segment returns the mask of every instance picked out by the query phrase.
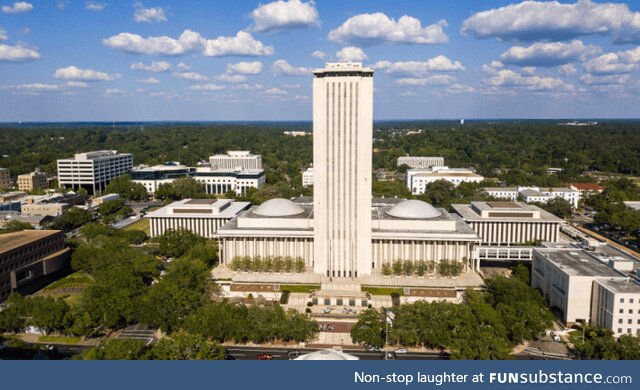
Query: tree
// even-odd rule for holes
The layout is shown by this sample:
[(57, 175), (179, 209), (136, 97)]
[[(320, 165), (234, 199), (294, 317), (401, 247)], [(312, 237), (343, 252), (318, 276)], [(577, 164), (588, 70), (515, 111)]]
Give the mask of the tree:
[(64, 213), (56, 217), (51, 223), (50, 228), (58, 230), (71, 230), (75, 228), (83, 225), (93, 220), (94, 216), (92, 211), (83, 209), (76, 207), (72, 207)]
[(23, 330), (27, 323), (25, 318), (27, 314), (25, 308), (24, 302), (25, 298), (21, 295), (17, 293), (12, 293), (4, 304), (6, 304), (6, 308), (0, 312), (0, 333), (7, 332), (18, 332)]
[(557, 197), (550, 200), (545, 204), (541, 204), (540, 207), (549, 212), (560, 218), (564, 219), (573, 216), (572, 208), (571, 204), (566, 200), (562, 198)]
[(152, 348), (150, 354), (153, 359), (160, 360), (223, 360), (225, 356), (225, 351), (223, 347), (201, 335), (195, 334), (191, 334), (180, 331), (172, 334), (168, 337), (161, 340)]
[(70, 316), (69, 318), (70, 306), (61, 298), (55, 299), (51, 297), (45, 297), (37, 296), (25, 299), (24, 304), (28, 313), (31, 317), (29, 323), (34, 326), (42, 330), (45, 335), (49, 334), (52, 331), (64, 331), (70, 324)]
[(351, 339), (355, 342), (380, 348), (380, 347), (384, 346), (385, 341), (384, 314), (375, 309), (369, 309), (360, 313), (357, 323), (351, 328)]
[(155, 195), (157, 199), (179, 200), (189, 198), (201, 198), (207, 196), (203, 184), (190, 177), (179, 178), (170, 183), (166, 183), (159, 185)]
[(147, 191), (143, 185), (132, 181), (130, 175), (124, 174), (111, 180), (105, 188), (104, 193), (107, 194), (113, 193), (118, 194), (123, 198), (127, 200), (146, 201), (149, 197)]
[(144, 359), (148, 349), (142, 340), (128, 339), (116, 339), (112, 338), (101, 341), (96, 347), (90, 348), (83, 352), (81, 356), (82, 360), (137, 360)]
[(124, 217), (132, 213), (132, 210), (130, 206), (126, 205), (124, 199), (114, 199), (105, 201), (98, 206), (98, 211), (105, 221), (112, 220), (118, 217)]
[(157, 238), (159, 245), (159, 250), (160, 254), (176, 258), (182, 256), (190, 251), (194, 247), (199, 244), (204, 243), (205, 239), (186, 229), (180, 229), (176, 230), (172, 229), (167, 229), (163, 235)]
[(4, 228), (0, 231), (0, 235), (2, 233), (7, 233), (20, 231), (25, 230), (31, 230), (34, 228), (31, 224), (24, 222), (16, 220), (12, 220), (10, 221), (4, 225)]

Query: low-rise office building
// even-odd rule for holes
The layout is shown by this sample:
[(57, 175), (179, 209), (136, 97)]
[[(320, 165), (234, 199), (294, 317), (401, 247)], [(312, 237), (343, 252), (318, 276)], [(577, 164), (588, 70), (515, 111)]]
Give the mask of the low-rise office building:
[(64, 246), (64, 235), (62, 231), (46, 230), (24, 230), (0, 235), (0, 302), (5, 300), (14, 291), (21, 291), (42, 277), (57, 272), (69, 265), (70, 249)]
[(0, 190), (7, 189), (11, 187), (11, 183), (10, 170), (7, 168), (0, 168)]
[(23, 191), (10, 191), (12, 192), (8, 192), (0, 193), (0, 203), (2, 203), (14, 201), (20, 201), (26, 197), (27, 193)]
[(30, 196), (26, 198), (26, 201), (22, 203), (21, 212), (24, 215), (39, 216), (48, 216), (55, 217), (62, 214), (71, 207), (74, 206), (84, 205), (86, 200), (84, 195), (77, 194), (73, 192), (67, 193), (57, 193), (41, 196)]
[(179, 178), (188, 177), (192, 176), (196, 169), (197, 168), (188, 167), (177, 162), (168, 162), (164, 164), (152, 166), (141, 165), (131, 170), (131, 177), (132, 181), (143, 185), (149, 194), (155, 194), (158, 188), (162, 184), (169, 184)]
[(580, 195), (578, 191), (568, 188), (560, 188), (556, 187), (548, 188), (542, 188), (534, 186), (519, 186), (517, 187), (485, 187), (484, 189), (487, 194), (495, 198), (501, 199), (505, 199), (513, 201), (517, 200), (519, 197), (527, 203), (546, 203), (555, 198), (561, 198), (570, 203), (572, 207), (577, 208)]
[(111, 180), (130, 171), (133, 166), (133, 158), (131, 154), (127, 153), (119, 153), (115, 150), (103, 150), (76, 154), (73, 158), (57, 160), (57, 168), (59, 185), (66, 188), (69, 187), (74, 189), (83, 188), (92, 194), (101, 193)]
[(99, 197), (96, 197), (91, 200), (91, 206), (95, 208), (106, 202), (120, 199), (120, 195), (118, 194), (107, 194)]
[(228, 151), (226, 155), (220, 154), (211, 156), (209, 161), (212, 169), (241, 170), (249, 169), (252, 170), (262, 169), (262, 155), (254, 155), (249, 151)]
[(446, 166), (434, 166), (436, 167), (426, 168), (411, 169), (407, 171), (407, 186), (412, 194), (421, 194), (425, 193), (427, 184), (440, 180), (445, 180), (451, 182), (456, 186), (462, 183), (471, 182), (479, 183), (483, 181), (484, 177), (475, 173), (474, 169), (468, 168), (450, 168)]
[(308, 167), (302, 174), (302, 186), (304, 187), (313, 186), (314, 182), (314, 172), (313, 167)]
[(464, 221), (474, 229), (482, 239), (483, 244), (494, 245), (511, 245), (537, 241), (554, 242), (560, 241), (560, 228), (563, 220), (536, 206), (518, 202), (494, 201), (486, 202), (471, 202), (471, 204), (455, 204), (451, 205)]
[(580, 197), (584, 199), (592, 195), (602, 193), (605, 188), (595, 183), (569, 183), (569, 187), (570, 189), (578, 191)]
[(238, 170), (230, 169), (215, 169), (211, 167), (199, 167), (193, 174), (193, 178), (205, 186), (205, 190), (207, 194), (224, 194), (230, 191), (234, 191), (238, 195), (245, 195), (247, 190), (250, 188), (260, 189), (266, 182), (266, 177), (263, 169), (242, 169)]
[(221, 226), (250, 206), (250, 202), (238, 202), (226, 199), (187, 199), (174, 202), (162, 208), (149, 213), (146, 217), (150, 219), (150, 237), (160, 236), (170, 229), (176, 230), (183, 229), (188, 230), (205, 238), (209, 238), (213, 237)]
[(610, 279), (598, 279), (594, 282), (593, 291), (593, 296), (591, 312), (591, 324), (597, 326), (601, 326), (612, 330), (616, 338), (624, 334), (636, 336), (640, 336), (640, 286), (634, 281), (628, 278), (623, 280), (616, 278)]
[(46, 174), (37, 170), (27, 174), (20, 175), (17, 177), (18, 189), (21, 191), (27, 191), (27, 192), (40, 190), (48, 188), (48, 180)]
[(397, 166), (406, 165), (412, 168), (422, 168), (439, 167), (444, 166), (444, 157), (415, 156), (402, 156), (397, 159)]

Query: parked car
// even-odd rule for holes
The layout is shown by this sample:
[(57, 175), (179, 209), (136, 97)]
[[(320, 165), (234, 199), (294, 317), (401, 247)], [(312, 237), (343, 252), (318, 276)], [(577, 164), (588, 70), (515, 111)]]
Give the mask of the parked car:
[(407, 349), (403, 348), (399, 348), (401, 349), (396, 349), (394, 352), (397, 354), (406, 354), (408, 352)]
[(257, 356), (258, 361), (259, 360), (272, 360), (273, 358), (274, 357), (270, 354), (266, 353), (263, 353)]
[(301, 353), (297, 350), (292, 350), (287, 352), (288, 357), (293, 358), (297, 358), (300, 354)]

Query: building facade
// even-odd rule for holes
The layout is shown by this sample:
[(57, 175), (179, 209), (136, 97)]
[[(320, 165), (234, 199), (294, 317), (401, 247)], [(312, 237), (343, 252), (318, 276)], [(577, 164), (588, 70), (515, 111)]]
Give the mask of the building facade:
[(123, 174), (130, 172), (133, 166), (133, 159), (131, 154), (127, 153), (119, 153), (114, 150), (103, 150), (76, 154), (73, 158), (57, 160), (58, 181), (60, 186), (74, 188), (72, 189), (82, 188), (86, 189), (89, 193), (94, 194), (102, 192), (108, 183), (113, 179)]
[(164, 164), (152, 166), (141, 165), (131, 170), (131, 177), (132, 181), (143, 185), (149, 194), (155, 194), (158, 188), (162, 184), (169, 184), (179, 178), (192, 176), (196, 169), (182, 165), (178, 162), (168, 162)]
[(228, 151), (226, 155), (220, 154), (211, 156), (209, 160), (212, 169), (237, 170), (246, 170), (244, 169), (253, 170), (262, 169), (262, 155), (254, 155), (249, 151)]
[(27, 191), (27, 192), (40, 190), (48, 188), (48, 184), (47, 175), (44, 173), (37, 170), (28, 174), (19, 175), (17, 178), (18, 188), (21, 191)]
[(372, 157), (373, 95), (373, 69), (363, 67), (361, 63), (327, 63), (325, 68), (314, 71), (313, 90), (313, 129), (314, 187), (314, 246), (314, 271), (332, 277), (354, 277), (371, 274), (371, 208), (372, 180), (371, 175)]
[(266, 182), (266, 176), (263, 169), (243, 169), (239, 170), (229, 169), (215, 169), (211, 167), (199, 167), (193, 174), (193, 178), (200, 183), (204, 185), (207, 194), (224, 194), (230, 191), (234, 191), (238, 195), (245, 195), (249, 188), (253, 188), (260, 189)]
[(482, 243), (488, 245), (511, 245), (538, 241), (549, 242), (558, 242), (560, 238), (560, 228), (563, 220), (535, 206), (517, 202), (506, 202), (497, 201), (493, 202), (471, 202), (471, 204), (451, 204), (454, 209), (471, 228), (476, 231), (482, 239)]
[(302, 186), (305, 187), (313, 186), (314, 182), (314, 171), (313, 167), (308, 167), (302, 174)]
[(46, 230), (24, 230), (0, 235), (0, 302), (4, 301), (13, 291), (21, 291), (41, 277), (57, 272), (68, 266), (70, 255), (70, 249), (64, 246), (64, 235), (62, 231)]
[(11, 187), (11, 183), (10, 170), (7, 168), (0, 168), (0, 190), (7, 189)]
[(437, 167), (444, 166), (444, 157), (413, 156), (402, 156), (397, 159), (397, 166), (406, 165), (412, 168), (424, 168)]
[(219, 228), (243, 210), (250, 206), (250, 202), (237, 202), (226, 199), (186, 199), (169, 204), (162, 208), (149, 213), (146, 217), (150, 219), (150, 236), (155, 237), (160, 236), (170, 229), (176, 230), (184, 229), (206, 238), (212, 238), (217, 232)]
[(412, 194), (421, 194), (425, 193), (427, 185), (438, 180), (445, 180), (450, 182), (457, 186), (462, 183), (469, 182), (473, 182), (478, 183), (484, 180), (483, 176), (476, 174), (474, 170), (470, 168), (450, 168), (446, 166), (436, 166), (429, 168), (425, 168), (411, 169), (407, 171), (407, 186)]
[(635, 336), (640, 336), (640, 287), (634, 280), (628, 279), (623, 280), (615, 279), (599, 279), (594, 282), (591, 315), (591, 324), (597, 326), (601, 326), (612, 330), (616, 338), (624, 334)]

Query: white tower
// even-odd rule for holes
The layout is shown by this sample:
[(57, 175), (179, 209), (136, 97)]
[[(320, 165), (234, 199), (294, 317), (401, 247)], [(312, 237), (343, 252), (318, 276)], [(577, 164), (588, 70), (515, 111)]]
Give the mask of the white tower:
[(355, 277), (371, 274), (371, 229), (371, 199), (373, 84), (373, 69), (363, 68), (361, 63), (327, 63), (325, 68), (314, 71), (313, 94), (314, 193), (314, 271), (333, 277)]

